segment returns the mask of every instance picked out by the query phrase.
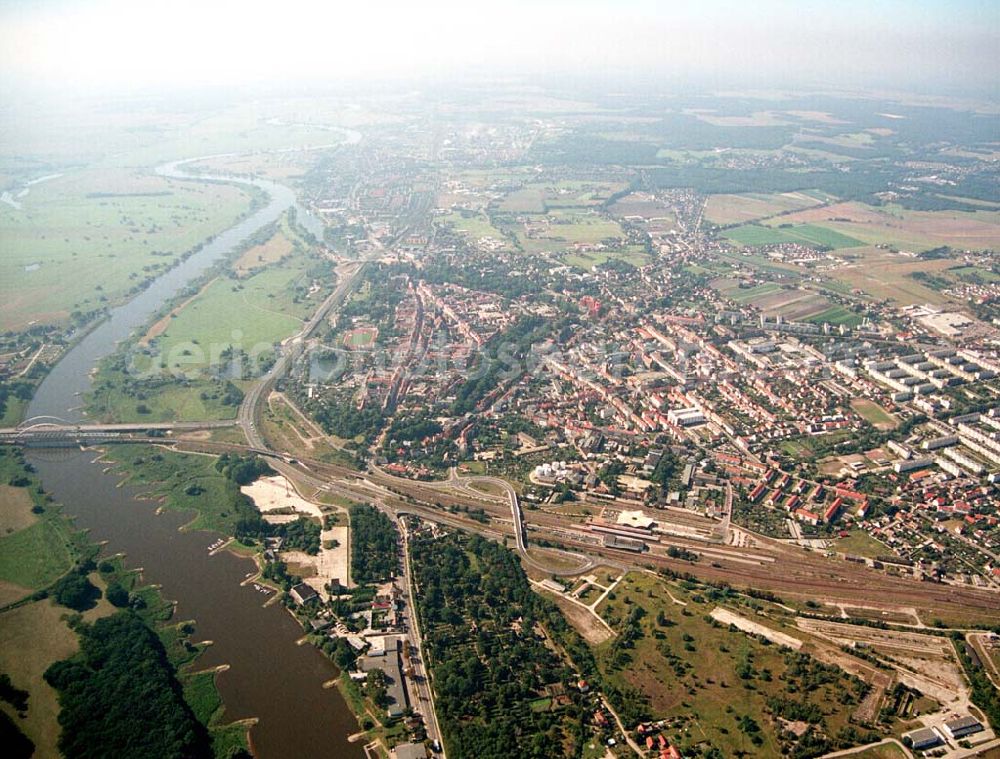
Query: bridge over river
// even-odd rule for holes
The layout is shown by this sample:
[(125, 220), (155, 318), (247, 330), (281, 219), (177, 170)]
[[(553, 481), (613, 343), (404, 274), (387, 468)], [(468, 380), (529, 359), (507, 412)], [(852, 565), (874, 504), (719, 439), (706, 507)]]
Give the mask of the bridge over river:
[(237, 426), (237, 420), (174, 422), (122, 423), (109, 424), (72, 422), (56, 417), (45, 416), (27, 419), (15, 428), (0, 428), (0, 445), (15, 445), (29, 447), (52, 447), (84, 445), (119, 440), (129, 440), (135, 437), (148, 438), (164, 437), (173, 432), (187, 432)]

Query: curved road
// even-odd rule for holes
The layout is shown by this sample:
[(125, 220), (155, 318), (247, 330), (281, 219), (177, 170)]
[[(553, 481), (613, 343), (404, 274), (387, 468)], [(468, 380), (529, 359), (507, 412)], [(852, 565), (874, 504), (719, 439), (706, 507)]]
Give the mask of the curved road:
[(348, 265), (349, 271), (310, 319), (297, 334), (283, 342), (279, 351), (279, 355), (270, 370), (247, 391), (238, 413), (238, 423), (243, 430), (251, 447), (262, 449), (269, 449), (258, 429), (262, 408), (276, 381), (282, 377), (294, 363), (301, 353), (305, 342), (309, 337), (334, 308), (339, 306), (356, 285), (364, 268), (364, 262)]
[[(564, 554), (580, 560), (580, 566), (569, 570), (549, 567), (528, 554), (527, 537), (527, 529), (517, 492), (509, 482), (501, 478), (481, 475), (462, 477), (458, 475), (453, 466), (447, 481), (420, 481), (421, 486), (442, 490), (454, 490), (467, 489), (476, 482), (491, 484), (504, 490), (510, 507), (517, 551), (526, 564), (539, 571), (560, 576), (575, 576), (592, 569), (596, 564), (594, 560), (584, 555), (566, 551), (559, 551)], [(373, 464), (368, 469), (387, 481), (397, 481), (402, 484), (412, 485), (415, 481), (393, 475)], [(476, 497), (488, 500), (489, 494), (476, 490)]]

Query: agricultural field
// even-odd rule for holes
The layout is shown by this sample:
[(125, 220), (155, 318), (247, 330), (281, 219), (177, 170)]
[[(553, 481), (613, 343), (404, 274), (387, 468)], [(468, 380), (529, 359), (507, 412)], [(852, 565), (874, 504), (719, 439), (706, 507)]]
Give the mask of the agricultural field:
[(317, 150), (302, 150), (302, 151), (256, 152), (250, 154), (219, 156), (190, 163), (185, 166), (193, 173), (218, 173), (262, 177), (283, 183), (294, 184), (313, 166), (321, 151)]
[(668, 228), (676, 225), (676, 216), (671, 206), (656, 200), (654, 196), (644, 193), (635, 192), (623, 197), (608, 208), (609, 212), (616, 217), (640, 217), (648, 221), (655, 220)]
[[(509, 192), (514, 188), (527, 184), (537, 179), (537, 175), (527, 167), (518, 167), (513, 166), (493, 169), (470, 168), (462, 170), (456, 170), (454, 174), (456, 180), (468, 187), (477, 190), (483, 190), (488, 189), (499, 192)], [(456, 194), (445, 192), (443, 198), (457, 198), (456, 202), (469, 202), (474, 199), (464, 193)]]
[(151, 343), (151, 348), (164, 358), (163, 367), (170, 371), (192, 371), (208, 366), (212, 351), (220, 352), (232, 347), (249, 352), (262, 349), (271, 352), (276, 344), (300, 328), (307, 309), (295, 301), (294, 288), (304, 274), (302, 262), (297, 266), (286, 266), (264, 270), (243, 280), (234, 280), (224, 277), (217, 278), (194, 300), (172, 317), (166, 330)]
[(650, 262), (650, 257), (642, 250), (634, 247), (621, 250), (599, 251), (582, 251), (565, 254), (561, 257), (563, 261), (572, 266), (583, 269), (590, 269), (611, 260), (623, 261), (637, 267), (645, 265)]
[[(520, 224), (515, 224), (509, 227), (517, 237), (522, 250), (531, 254), (547, 253), (557, 255), (573, 253), (608, 254), (607, 258), (615, 257), (619, 253), (627, 253), (625, 249), (617, 247), (624, 239), (624, 233), (619, 224), (592, 211), (576, 209), (561, 209)], [(618, 240), (609, 247), (604, 241)]]
[(0, 536), (12, 533), (30, 526), (38, 521), (38, 516), (32, 512), (34, 502), (27, 488), (4, 484), (0, 484)]
[[(139, 343), (135, 360), (129, 365), (123, 352), (103, 361), (87, 401), (87, 411), (92, 418), (112, 421), (167, 421), (175, 419), (234, 419), (245, 388), (244, 373), (252, 374), (264, 367), (281, 341), (295, 333), (326, 296), (332, 278), (325, 265), (303, 254), (293, 254), (283, 259), (281, 267), (270, 265), (243, 278), (221, 275), (205, 284), (197, 294), (181, 302), (151, 326)], [(230, 373), (234, 368), (238, 371), (232, 379), (216, 378), (214, 372)], [(236, 363), (229, 366), (227, 356)]]
[(753, 304), (756, 299), (767, 297), (783, 291), (782, 285), (769, 282), (747, 287), (740, 287), (740, 280), (723, 278), (716, 280), (711, 283), (713, 287), (726, 297), (741, 305)]
[(832, 549), (842, 553), (874, 559), (881, 557), (892, 555), (891, 549), (874, 538), (862, 529), (852, 529), (846, 537), (838, 538), (832, 545)]
[(863, 320), (861, 316), (839, 305), (833, 305), (828, 308), (817, 313), (805, 317), (805, 321), (821, 324), (826, 323), (833, 325), (842, 325), (852, 328), (858, 326)]
[(945, 273), (949, 276), (961, 281), (970, 283), (985, 284), (1000, 282), (1000, 274), (981, 267), (971, 266), (959, 266), (959, 267), (948, 269)]
[(711, 195), (706, 202), (705, 211), (705, 220), (720, 225), (739, 224), (766, 218), (817, 205), (829, 200), (830, 196), (817, 192), (791, 192), (776, 194), (755, 193)]
[(847, 740), (850, 718), (864, 694), (864, 685), (838, 668), (821, 663), (804, 654), (770, 644), (713, 620), (709, 615), (717, 605), (709, 599), (651, 575), (631, 573), (597, 609), (618, 635), (595, 648), (598, 664), (606, 681), (623, 693), (645, 693), (645, 704), (635, 695), (628, 697), (636, 714), (625, 720), (631, 723), (635, 718), (666, 719), (665, 736), (687, 756), (696, 744), (703, 751), (713, 745), (727, 757), (746, 751), (763, 756), (782, 756), (782, 743), (795, 744), (783, 727), (800, 720), (813, 737), (826, 736), (831, 747), (838, 738)]
[(554, 183), (546, 187), (546, 203), (549, 208), (571, 207), (575, 208), (595, 206), (602, 204), (612, 195), (625, 189), (627, 185), (623, 183), (619, 183), (587, 180), (565, 179)]
[(626, 187), (625, 183), (618, 183), (568, 179), (555, 182), (528, 184), (508, 194), (498, 205), (498, 211), (516, 214), (544, 214), (549, 210), (563, 208), (590, 208), (601, 204), (612, 195)]
[(9, 589), (12, 585), (21, 596), (49, 585), (72, 567), (72, 552), (68, 527), (55, 515), (16, 532), (0, 537), (0, 579)]
[(548, 213), (540, 219), (534, 219), (514, 228), (524, 250), (531, 253), (548, 252), (556, 252), (569, 248), (575, 244), (586, 245), (593, 245), (610, 238), (624, 238), (623, 231), (617, 223), (588, 210), (562, 209)]
[(800, 321), (809, 320), (822, 313), (829, 310), (830, 304), (822, 295), (808, 290), (798, 289), (791, 289), (754, 299), (754, 303), (767, 317), (780, 316), (789, 321)]
[(29, 400), (10, 396), (7, 400), (5, 407), (2, 414), (0, 414), (0, 427), (13, 427), (20, 423), (24, 418), (25, 412), (29, 404)]
[(770, 226), (787, 223), (810, 226), (818, 225), (835, 233), (857, 240), (866, 245), (885, 244), (901, 250), (917, 252), (945, 245), (958, 249), (1000, 249), (1000, 211), (989, 209), (974, 212), (954, 211), (914, 211), (891, 205), (877, 207), (855, 202), (848, 202), (825, 207), (805, 210), (765, 222)]
[(760, 309), (765, 316), (772, 318), (779, 315), (790, 321), (809, 321), (817, 323), (843, 324), (853, 326), (861, 321), (861, 317), (841, 306), (832, 303), (820, 293), (799, 288), (789, 288), (773, 282), (767, 282), (747, 287), (741, 287), (739, 280), (731, 278), (721, 278), (713, 281), (712, 286), (726, 297), (741, 305), (752, 305)]
[[(87, 412), (90, 418), (101, 421), (129, 423), (216, 420), (235, 419), (243, 393), (250, 382), (239, 380), (220, 381), (204, 379), (190, 380), (175, 384), (169, 376), (160, 381), (135, 383), (121, 371), (102, 368), (97, 375), (93, 392), (87, 398)], [(231, 387), (240, 391), (234, 395)], [(220, 435), (225, 431), (217, 430), (215, 434)]]
[(474, 212), (461, 210), (453, 212), (439, 218), (440, 222), (446, 223), (473, 240), (488, 238), (502, 242), (506, 242), (504, 236), (491, 223), (488, 216), (480, 211)]
[(251, 207), (251, 195), (245, 190), (222, 184), (206, 185), (170, 180), (141, 172), (121, 169), (72, 171), (30, 187), (29, 193), (17, 199), (20, 208), (0, 204), (0, 236), (4, 241), (4, 255), (0, 263), (0, 330), (19, 330), (33, 323), (67, 324), (75, 312), (87, 313), (123, 300), (145, 280), (173, 266), (179, 257), (212, 235), (228, 227)]
[(943, 259), (924, 261), (872, 248), (867, 248), (858, 252), (858, 260), (838, 267), (827, 272), (828, 276), (850, 288), (859, 290), (877, 300), (889, 300), (901, 305), (925, 304), (940, 305), (948, 302), (948, 297), (916, 280), (913, 275), (920, 272), (936, 275), (954, 265), (954, 261)]
[(725, 237), (741, 245), (751, 247), (789, 243), (821, 248), (838, 249), (862, 247), (866, 244), (860, 240), (824, 226), (809, 223), (805, 224), (796, 224), (792, 222), (793, 216), (782, 216), (780, 220), (780, 226), (771, 227), (753, 224), (736, 227), (725, 232)]
[(546, 210), (545, 195), (544, 189), (537, 187), (525, 187), (511, 193), (505, 197), (498, 207), (500, 211), (518, 214), (544, 214)]

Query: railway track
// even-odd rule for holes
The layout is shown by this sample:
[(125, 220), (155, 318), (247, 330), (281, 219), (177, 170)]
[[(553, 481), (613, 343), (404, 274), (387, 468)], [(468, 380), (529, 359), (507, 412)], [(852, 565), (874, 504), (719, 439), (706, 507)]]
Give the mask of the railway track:
[[(877, 570), (788, 547), (759, 535), (752, 554), (770, 558), (759, 563), (740, 561), (747, 549), (720, 543), (676, 536), (664, 536), (662, 546), (640, 555), (571, 537), (573, 531), (580, 531), (580, 524), (543, 511), (531, 511), (522, 516), (526, 538), (534, 534), (577, 556), (587, 556), (591, 561), (587, 568), (571, 572), (561, 567), (560, 572), (567, 575), (584, 573), (601, 560), (641, 568), (665, 569), (740, 588), (750, 587), (792, 598), (850, 604), (876, 604), (889, 608), (900, 606), (915, 607), (926, 619), (968, 617), (971, 612), (983, 622), (1000, 617), (1000, 593), (984, 589), (959, 587), (892, 576)], [(455, 481), (420, 482), (397, 477), (304, 458), (292, 459), (277, 453), (234, 444), (180, 439), (170, 442), (179, 449), (212, 453), (257, 452), (285, 465), (290, 476), (311, 478), (315, 484), (354, 500), (382, 499), (397, 509), (410, 511), (430, 520), (497, 539), (514, 537), (516, 529), (505, 497), (462, 487), (479, 478), (462, 478)], [(671, 545), (706, 554), (703, 560), (694, 563), (660, 553)], [(471, 506), (482, 507), (493, 519), (488, 525), (448, 510)], [(531, 565), (539, 563), (531, 556)]]

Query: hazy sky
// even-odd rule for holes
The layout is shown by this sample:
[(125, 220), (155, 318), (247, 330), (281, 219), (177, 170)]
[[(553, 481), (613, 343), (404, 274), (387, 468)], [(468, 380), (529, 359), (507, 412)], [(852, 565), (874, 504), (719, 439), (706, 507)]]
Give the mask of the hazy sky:
[(695, 79), (712, 85), (739, 84), (776, 87), (809, 82), (857, 87), (895, 85), (934, 90), (964, 87), (997, 96), (1000, 67), (1000, 1), (996, 0), (701, 0), (694, 2), (671, 0), (490, 0), (363, 0), (359, 2), (289, 0), (0, 0), (0, 77), (66, 84), (74, 88), (233, 83), (264, 80), (364, 78), (429, 73), (439, 77), (478, 73), (579, 73), (605, 71)]

